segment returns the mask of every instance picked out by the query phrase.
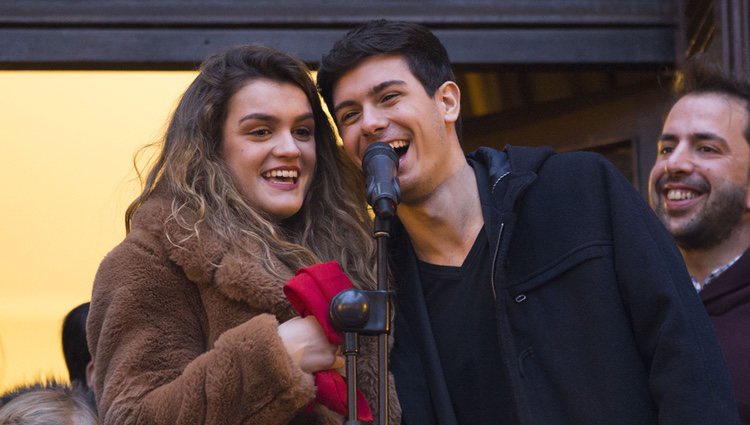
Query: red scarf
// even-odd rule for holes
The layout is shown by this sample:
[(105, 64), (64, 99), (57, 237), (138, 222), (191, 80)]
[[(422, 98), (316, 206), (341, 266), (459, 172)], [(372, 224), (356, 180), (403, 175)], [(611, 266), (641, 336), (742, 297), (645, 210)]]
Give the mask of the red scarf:
[[(352, 284), (337, 262), (333, 261), (325, 263), (312, 265), (298, 270), (294, 277), (287, 282), (282, 290), (296, 311), (303, 317), (312, 315), (317, 319), (331, 345), (340, 345), (342, 341), (342, 334), (336, 330), (330, 322), (328, 314), (330, 300), (341, 291), (352, 288)], [(344, 416), (347, 414), (347, 396), (345, 379), (335, 370), (322, 370), (314, 374), (317, 389), (316, 400), (332, 410)], [(367, 421), (373, 421), (372, 413), (363, 394), (357, 389), (358, 420)]]

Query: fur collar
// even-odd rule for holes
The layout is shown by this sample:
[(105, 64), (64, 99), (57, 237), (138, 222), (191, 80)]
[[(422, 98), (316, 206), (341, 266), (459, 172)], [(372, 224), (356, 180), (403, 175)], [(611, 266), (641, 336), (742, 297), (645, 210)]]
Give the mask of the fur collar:
[[(220, 240), (218, 236), (203, 224), (199, 226), (198, 237), (180, 226), (173, 220), (167, 220), (171, 212), (172, 197), (158, 190), (139, 208), (133, 219), (133, 233), (143, 230), (158, 239), (172, 261), (183, 270), (188, 279), (198, 285), (205, 285), (213, 287), (229, 299), (243, 303), (256, 310), (271, 312), (279, 317), (290, 317), (293, 311), (282, 290), (285, 281), (293, 276), (293, 272), (276, 259), (274, 262), (284, 279), (279, 279), (266, 271), (261, 260), (262, 251), (258, 244), (248, 239), (246, 246), (233, 246)], [(189, 223), (191, 217), (186, 213), (184, 217)]]

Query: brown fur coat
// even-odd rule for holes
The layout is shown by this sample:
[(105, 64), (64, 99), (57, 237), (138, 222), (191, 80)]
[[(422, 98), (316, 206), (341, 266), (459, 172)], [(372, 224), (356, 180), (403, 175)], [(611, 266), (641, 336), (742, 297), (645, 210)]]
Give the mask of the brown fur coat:
[[(87, 327), (90, 351), (95, 362), (96, 377), (95, 388), (100, 415), (106, 424), (342, 424), (342, 417), (317, 404), (311, 413), (306, 408), (314, 398), (315, 390), (313, 376), (304, 372), (291, 361), (277, 332), (278, 324), (296, 315), (282, 292), (284, 282), (268, 274), (258, 259), (250, 258), (237, 247), (225, 247), (208, 230), (175, 245), (165, 236), (165, 222), (170, 210), (170, 199), (153, 195), (135, 214), (131, 232), (103, 261), (96, 275)], [(361, 338), (358, 383), (377, 417), (376, 338)], [(400, 409), (391, 380), (391, 423), (400, 423)], [(170, 221), (168, 232), (180, 238), (189, 235)], [(285, 270), (290, 278), (293, 272)]]

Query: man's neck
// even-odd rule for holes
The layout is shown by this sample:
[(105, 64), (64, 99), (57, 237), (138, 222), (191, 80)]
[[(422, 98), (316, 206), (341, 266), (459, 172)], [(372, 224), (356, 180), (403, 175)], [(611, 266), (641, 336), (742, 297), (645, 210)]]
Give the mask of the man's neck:
[(397, 210), (399, 218), (409, 234), (416, 254), (420, 260), (433, 264), (451, 266), (461, 266), (484, 223), (476, 180), (472, 167), (466, 162), (456, 172), (433, 191), (427, 199), (414, 204), (402, 203)]
[(690, 274), (695, 279), (700, 282), (704, 281), (712, 271), (728, 263), (745, 252), (750, 246), (750, 225), (744, 224), (731, 233), (727, 239), (717, 246), (703, 250), (687, 250), (680, 248), (682, 254)]

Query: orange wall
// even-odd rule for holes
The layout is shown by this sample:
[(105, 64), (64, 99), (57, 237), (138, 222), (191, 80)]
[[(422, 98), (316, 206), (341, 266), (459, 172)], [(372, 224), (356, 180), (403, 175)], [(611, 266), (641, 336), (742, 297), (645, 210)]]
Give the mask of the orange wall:
[(0, 225), (0, 392), (21, 383), (47, 376), (67, 377), (60, 344), (61, 320), (71, 308), (89, 299), (94, 276), (101, 258), (124, 237), (123, 214), (139, 187), (132, 165), (133, 155), (139, 147), (158, 140), (178, 98), (195, 76), (195, 72), (152, 72), (0, 71)]

